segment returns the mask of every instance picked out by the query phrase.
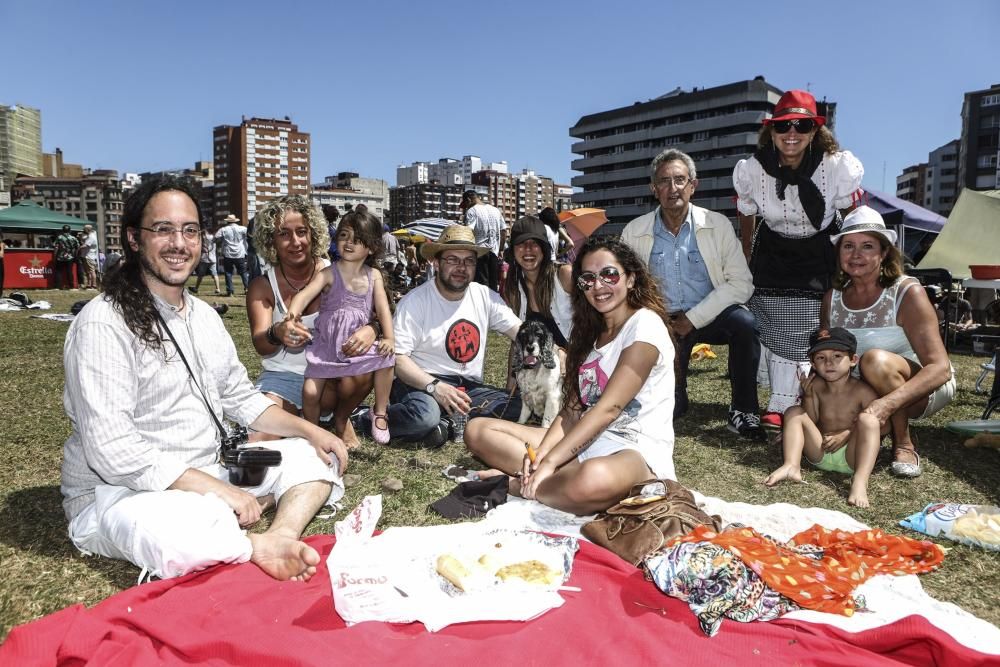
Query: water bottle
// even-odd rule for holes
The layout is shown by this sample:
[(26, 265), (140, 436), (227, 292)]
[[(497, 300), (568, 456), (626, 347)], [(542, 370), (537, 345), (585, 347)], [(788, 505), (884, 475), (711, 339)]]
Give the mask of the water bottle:
[[(454, 441), (460, 444), (464, 442), (464, 432), (468, 417), (467, 415), (457, 412), (451, 416), (454, 426)], [(463, 386), (460, 386), (455, 388), (465, 394), (466, 390)]]

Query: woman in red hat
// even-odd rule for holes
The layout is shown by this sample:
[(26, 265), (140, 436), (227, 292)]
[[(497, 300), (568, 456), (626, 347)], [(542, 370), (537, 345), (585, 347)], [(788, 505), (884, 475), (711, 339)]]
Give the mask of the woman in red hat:
[(797, 367), (809, 368), (806, 356), (809, 334), (819, 326), (820, 303), (835, 270), (835, 256), (829, 237), (838, 230), (834, 220), (852, 210), (861, 197), (862, 164), (851, 152), (842, 150), (826, 125), (825, 117), (818, 114), (814, 97), (804, 90), (790, 90), (781, 97), (771, 118), (764, 120), (755, 155), (737, 163), (733, 175), (742, 238), (756, 288), (749, 304), (760, 328), (762, 351), (759, 379), (770, 383), (771, 393), (768, 409), (761, 421), (763, 426), (780, 427), (782, 413), (797, 402), (799, 387)]

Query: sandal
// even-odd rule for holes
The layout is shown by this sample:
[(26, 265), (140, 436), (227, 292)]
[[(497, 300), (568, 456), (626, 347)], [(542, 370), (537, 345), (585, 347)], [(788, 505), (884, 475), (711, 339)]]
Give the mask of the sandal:
[[(369, 408), (369, 416), (371, 423), (371, 434), (376, 443), (381, 444), (387, 444), (390, 440), (390, 433), (388, 427), (387, 413), (382, 414), (374, 413), (374, 408)], [(378, 426), (379, 419), (385, 424), (384, 428)]]

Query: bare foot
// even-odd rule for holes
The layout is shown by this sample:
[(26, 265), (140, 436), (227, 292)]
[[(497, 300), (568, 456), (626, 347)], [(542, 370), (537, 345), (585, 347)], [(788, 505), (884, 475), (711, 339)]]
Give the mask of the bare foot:
[(316, 573), (316, 565), (321, 561), (319, 555), (313, 548), (301, 541), (281, 534), (270, 532), (249, 535), (253, 548), (251, 560), (266, 573), (278, 580), (306, 581)]
[(353, 450), (361, 446), (361, 442), (357, 436), (352, 424), (350, 420), (348, 419), (341, 428), (335, 421), (334, 428), (334, 433), (339, 436), (343, 440), (345, 447), (349, 450)]
[[(507, 474), (502, 471), (494, 468), (485, 470), (474, 473), (477, 475), (479, 479), (487, 479), (498, 476)], [(513, 483), (514, 479), (513, 477), (510, 483)]]
[[(869, 499), (867, 493), (866, 484), (859, 485), (854, 483), (852, 483), (851, 491), (847, 502), (851, 505), (861, 508), (868, 508), (870, 505)], [(862, 488), (855, 488), (859, 486)]]
[(776, 485), (780, 482), (786, 480), (797, 482), (802, 482), (801, 471), (800, 467), (789, 464), (785, 464), (770, 474), (763, 482), (764, 486), (772, 487)]
[(256, 497), (261, 510), (262, 514), (267, 512), (272, 509), (276, 506), (275, 500), (273, 494), (269, 494), (261, 497)]
[(508, 490), (509, 495), (521, 497), (521, 479), (517, 477), (511, 476), (509, 481)]

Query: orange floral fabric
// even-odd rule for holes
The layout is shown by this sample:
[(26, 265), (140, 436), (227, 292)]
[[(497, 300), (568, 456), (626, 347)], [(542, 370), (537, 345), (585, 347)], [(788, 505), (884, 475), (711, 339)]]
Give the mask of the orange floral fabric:
[[(851, 616), (856, 608), (851, 591), (875, 574), (919, 574), (934, 570), (943, 562), (944, 552), (939, 546), (929, 541), (888, 534), (876, 529), (853, 532), (833, 530), (815, 526), (792, 537), (787, 544), (781, 544), (747, 527), (734, 527), (718, 533), (703, 525), (670, 542), (709, 542), (726, 548), (739, 558), (762, 579), (765, 584), (807, 609)], [(823, 559), (810, 558), (795, 550), (806, 545), (823, 549)]]

